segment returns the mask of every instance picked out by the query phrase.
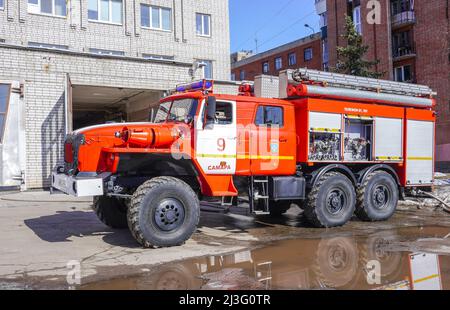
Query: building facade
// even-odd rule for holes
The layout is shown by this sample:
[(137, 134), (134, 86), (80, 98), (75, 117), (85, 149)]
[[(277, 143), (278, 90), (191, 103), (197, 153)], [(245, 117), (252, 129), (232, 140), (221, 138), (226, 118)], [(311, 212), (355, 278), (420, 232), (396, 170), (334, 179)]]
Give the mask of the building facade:
[(322, 61), (322, 53), (321, 33), (316, 34), (300, 39), (265, 52), (244, 58), (231, 64), (231, 79), (238, 81), (248, 80), (253, 81), (257, 75), (263, 75), (278, 76), (280, 71), (293, 68), (306, 67), (317, 70), (321, 70), (323, 66)]
[(165, 91), (174, 88), (175, 84), (202, 78), (212, 78), (217, 80), (216, 91), (230, 93), (237, 91), (237, 86), (229, 81), (230, 64), (228, 0), (4, 0), (0, 0), (0, 188), (19, 187), (25, 189), (49, 187), (51, 170), (60, 162), (63, 152), (63, 141), (66, 133), (78, 128), (99, 123), (148, 120)]
[(345, 31), (345, 15), (351, 16), (358, 31), (363, 37), (364, 43), (370, 47), (367, 56), (368, 61), (377, 59), (381, 62), (374, 68), (378, 72), (383, 73), (383, 78), (404, 82), (428, 85), (438, 93), (437, 100), (437, 133), (436, 138), (437, 148), (436, 152), (437, 168), (444, 171), (450, 170), (450, 41), (449, 1), (445, 0), (432, 0), (426, 1), (414, 0), (315, 0), (316, 10), (320, 17), (323, 36), (322, 44), (328, 45), (326, 58), (329, 67), (335, 67), (337, 60), (336, 46), (346, 45), (341, 36)]

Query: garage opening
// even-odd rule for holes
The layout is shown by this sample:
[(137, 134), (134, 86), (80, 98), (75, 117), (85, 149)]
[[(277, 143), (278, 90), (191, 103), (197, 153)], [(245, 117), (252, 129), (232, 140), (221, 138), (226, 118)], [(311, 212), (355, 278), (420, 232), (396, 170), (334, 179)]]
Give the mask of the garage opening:
[(118, 88), (78, 85), (71, 85), (71, 98), (72, 116), (72, 125), (74, 130), (94, 125), (113, 123), (136, 122), (144, 122), (149, 121), (152, 115), (157, 111), (159, 104), (159, 100), (162, 96), (163, 92), (154, 90), (123, 88)]

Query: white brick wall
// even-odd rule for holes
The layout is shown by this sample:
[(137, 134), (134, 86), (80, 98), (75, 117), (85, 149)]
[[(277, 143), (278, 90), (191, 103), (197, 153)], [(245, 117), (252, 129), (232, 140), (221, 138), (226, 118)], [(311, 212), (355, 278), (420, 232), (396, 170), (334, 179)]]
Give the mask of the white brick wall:
[[(6, 0), (5, 10), (0, 10), (0, 39), (4, 39), (6, 45), (0, 44), (0, 80), (19, 80), (25, 83), (27, 158), (26, 183), (27, 188), (35, 188), (48, 187), (50, 171), (62, 158), (65, 121), (64, 110), (65, 77), (68, 73), (73, 84), (161, 90), (171, 89), (175, 84), (190, 80), (189, 66), (196, 59), (213, 60), (214, 78), (220, 80), (228, 80), (230, 71), (229, 56), (229, 44), (228, 0), (124, 0), (126, 13), (122, 26), (96, 23), (87, 21), (87, 0), (70, 0), (69, 13), (67, 18), (58, 18), (31, 14), (27, 14), (27, 0)], [(173, 32), (163, 32), (140, 28), (140, 2), (172, 8), (174, 13)], [(195, 32), (195, 12), (212, 14), (212, 38), (199, 38)], [(70, 53), (62, 53), (25, 48), (30, 41), (35, 42), (69, 46)], [(82, 53), (88, 52), (89, 48), (107, 49), (125, 51), (126, 59), (116, 58), (94, 57)], [(161, 63), (141, 60), (142, 54), (154, 54), (174, 56), (177, 64)], [(235, 92), (237, 86), (225, 83), (218, 87), (219, 92)]]
[[(228, 0), (124, 0), (124, 18), (122, 26), (88, 21), (87, 16), (87, 0), (68, 0), (68, 14), (67, 18), (31, 14), (27, 13), (27, 0), (6, 0), (5, 10), (0, 10), (0, 39), (5, 39), (6, 43), (22, 45), (26, 46), (30, 42), (36, 42), (69, 46), (70, 51), (81, 52), (87, 52), (90, 48), (94, 48), (123, 51), (128, 57), (142, 57), (142, 54), (152, 54), (174, 56), (177, 61), (192, 63), (194, 59), (212, 60), (214, 64), (214, 79), (228, 80), (230, 75), (229, 52), (230, 41), (229, 36)], [(140, 28), (140, 7), (141, 3), (171, 8), (173, 12), (173, 30), (168, 32)], [(195, 30), (195, 16), (196, 12), (210, 14), (212, 18), (211, 37), (207, 38), (197, 36)]]

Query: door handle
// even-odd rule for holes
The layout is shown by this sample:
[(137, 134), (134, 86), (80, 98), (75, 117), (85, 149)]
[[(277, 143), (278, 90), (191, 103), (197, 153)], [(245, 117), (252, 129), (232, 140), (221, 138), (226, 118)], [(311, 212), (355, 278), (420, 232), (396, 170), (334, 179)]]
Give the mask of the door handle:
[(288, 142), (288, 139), (283, 137), (278, 140), (282, 143), (284, 143)]

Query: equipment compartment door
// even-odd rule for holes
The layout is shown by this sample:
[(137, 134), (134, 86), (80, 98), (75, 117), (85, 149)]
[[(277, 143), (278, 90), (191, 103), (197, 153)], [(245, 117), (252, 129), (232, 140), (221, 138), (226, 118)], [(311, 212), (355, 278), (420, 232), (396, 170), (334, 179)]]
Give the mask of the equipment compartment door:
[[(236, 105), (237, 102), (231, 101), (217, 100), (216, 121), (214, 125), (210, 125), (203, 128), (203, 119), (198, 119), (196, 127), (196, 149), (197, 159), (201, 167), (205, 174), (214, 175), (234, 175), (236, 171), (237, 145)], [(203, 104), (202, 111), (205, 109), (205, 104)]]
[(431, 185), (433, 181), (434, 167), (434, 123), (430, 121), (407, 120), (407, 171), (406, 176), (407, 186), (416, 185)]
[(380, 118), (376, 118), (375, 123), (375, 159), (378, 161), (402, 161), (403, 157), (403, 119)]

